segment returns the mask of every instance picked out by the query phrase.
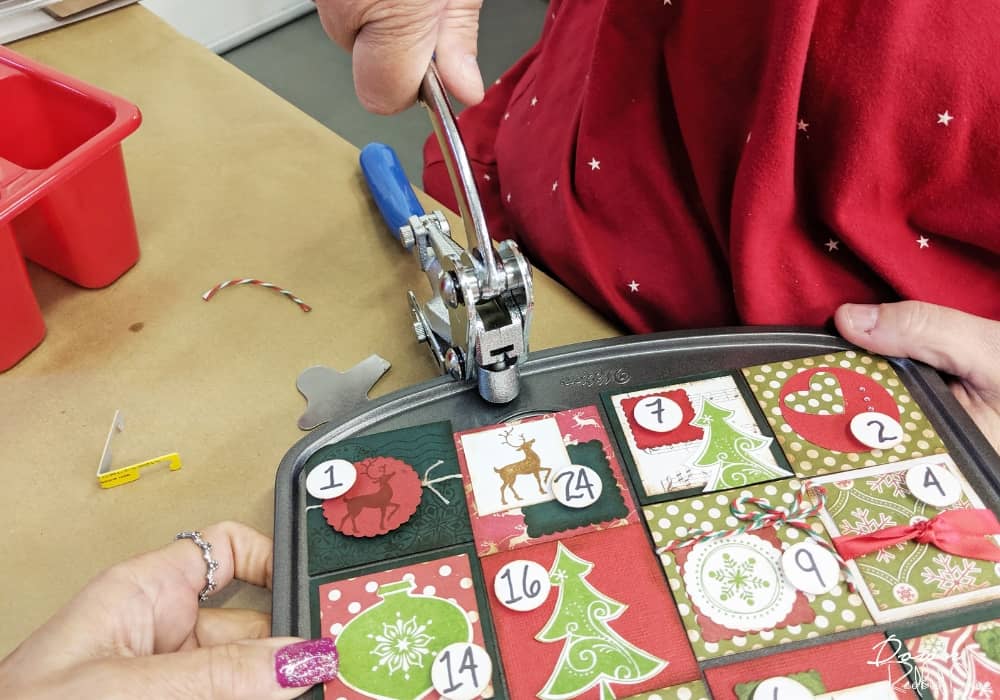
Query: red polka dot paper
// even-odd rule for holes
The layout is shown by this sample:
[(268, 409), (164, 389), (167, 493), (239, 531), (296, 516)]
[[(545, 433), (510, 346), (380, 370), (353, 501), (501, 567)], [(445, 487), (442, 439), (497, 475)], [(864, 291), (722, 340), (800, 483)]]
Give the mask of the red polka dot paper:
[[(485, 646), (468, 554), (461, 554), (324, 584), (318, 590), (322, 635), (335, 639), (339, 646), (351, 621), (391, 600), (385, 593), (389, 587), (402, 585), (406, 589), (400, 594), (391, 594), (396, 605), (371, 627), (388, 631), (389, 642), (398, 646), (383, 653), (377, 645), (354, 660), (345, 656), (345, 650), (341, 648), (341, 669), (353, 663), (390, 675), (395, 673), (400, 684), (421, 676), (429, 680), (434, 651), (428, 638), (436, 634), (432, 628), (424, 629), (428, 622), (427, 603), (433, 599), (446, 602), (445, 608), (460, 607), (471, 628), (473, 643)], [(366, 691), (350, 687), (346, 678), (341, 678), (326, 684), (324, 700), (350, 700), (375, 697), (370, 688)], [(399, 643), (409, 640), (411, 644), (408, 655), (396, 653)], [(432, 690), (427, 694), (418, 697), (438, 697)], [(483, 697), (493, 696), (491, 687)], [(406, 626), (413, 618), (413, 630)]]

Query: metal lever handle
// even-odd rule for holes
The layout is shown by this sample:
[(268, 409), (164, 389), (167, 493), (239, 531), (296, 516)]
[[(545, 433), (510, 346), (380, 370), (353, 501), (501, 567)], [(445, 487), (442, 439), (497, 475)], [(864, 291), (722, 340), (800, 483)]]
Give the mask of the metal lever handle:
[(484, 276), (480, 284), (480, 297), (490, 299), (505, 291), (505, 283), (498, 269), (474, 177), (450, 104), (433, 61), (423, 80), (420, 92), (420, 99), (428, 109), (431, 121), (445, 161), (453, 188), (457, 196), (462, 218), (468, 232), (472, 234), (484, 268)]
[(409, 182), (395, 151), (390, 146), (380, 143), (370, 143), (361, 150), (360, 162), (363, 173), (376, 204), (393, 235), (400, 241), (400, 229), (408, 224), (411, 216), (424, 216), (425, 212)]

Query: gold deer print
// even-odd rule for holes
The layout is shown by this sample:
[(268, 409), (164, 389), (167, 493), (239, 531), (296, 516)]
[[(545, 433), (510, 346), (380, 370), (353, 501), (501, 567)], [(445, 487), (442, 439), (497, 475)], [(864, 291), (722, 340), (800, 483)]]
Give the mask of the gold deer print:
[(501, 434), (505, 444), (521, 452), (525, 456), (522, 460), (499, 467), (494, 467), (494, 471), (498, 474), (502, 482), (499, 493), (502, 505), (507, 505), (505, 491), (509, 490), (517, 500), (521, 500), (514, 487), (515, 479), (521, 475), (534, 475), (541, 494), (546, 494), (542, 481), (542, 472), (547, 480), (552, 468), (541, 467), (541, 460), (538, 454), (532, 449), (535, 439), (527, 440), (522, 432), (519, 436), (521, 441), (517, 444), (510, 441), (514, 428), (511, 429)]

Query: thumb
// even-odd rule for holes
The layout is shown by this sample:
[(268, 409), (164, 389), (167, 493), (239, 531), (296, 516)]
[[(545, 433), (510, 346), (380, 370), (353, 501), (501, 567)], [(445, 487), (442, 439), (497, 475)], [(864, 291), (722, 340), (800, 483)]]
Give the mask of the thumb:
[(482, 75), (477, 62), (479, 17), (483, 0), (461, 0), (451, 2), (441, 20), (436, 47), (436, 61), (444, 86), (463, 104), (470, 105), (479, 103), (484, 98), (484, 87)]
[(143, 695), (168, 700), (291, 700), (299, 696), (305, 687), (335, 679), (338, 668), (338, 657), (334, 643), (331, 639), (301, 640), (290, 638), (272, 638), (202, 648), (192, 651), (114, 660), (117, 668), (104, 674), (104, 688), (109, 678), (117, 693), (102, 692), (94, 697), (134, 697), (140, 687)]
[(845, 339), (865, 349), (879, 354), (911, 358), (928, 364), (943, 372), (959, 377), (974, 387), (984, 390), (994, 389), (1000, 382), (1000, 377), (992, 376), (989, 358), (995, 358), (1000, 350), (1000, 323), (945, 307), (919, 301), (906, 301), (879, 305), (844, 304), (835, 313), (835, 325)]

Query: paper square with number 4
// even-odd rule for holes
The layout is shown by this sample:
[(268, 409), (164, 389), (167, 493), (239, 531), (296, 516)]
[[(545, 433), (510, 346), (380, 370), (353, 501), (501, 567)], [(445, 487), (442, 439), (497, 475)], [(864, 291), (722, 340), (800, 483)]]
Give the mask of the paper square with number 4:
[[(466, 494), (475, 542), (481, 557), (558, 538), (565, 538), (588, 531), (639, 523), (635, 507), (596, 407), (590, 406), (549, 415), (466, 431), (454, 435), (459, 461), (466, 483)], [(569, 505), (576, 496), (589, 497), (585, 506), (576, 508)], [(585, 469), (566, 473), (571, 464)], [(562, 503), (557, 496), (566, 497), (570, 498)]]
[[(783, 554), (798, 544), (814, 540), (814, 536), (785, 522), (748, 530), (733, 512), (743, 503), (743, 512), (765, 514), (764, 508), (783, 509), (799, 518), (826, 545), (814, 545), (828, 551), (829, 539), (817, 516), (794, 515), (808, 510), (813, 504), (800, 502), (805, 498), (796, 479), (700, 496), (675, 502), (651, 504), (642, 508), (654, 541), (661, 549), (661, 560), (697, 658), (703, 660), (873, 624), (860, 597), (849, 592), (838, 565), (824, 575), (825, 592), (814, 595), (798, 589), (786, 574)], [(808, 575), (816, 574), (805, 569), (820, 569), (805, 560), (803, 570)]]
[(765, 421), (757, 416), (752, 396), (746, 395), (734, 374), (726, 373), (714, 376), (680, 381), (626, 393), (604, 396), (605, 403), (614, 418), (616, 431), (624, 443), (626, 460), (647, 497), (668, 495), (674, 498), (748, 485), (792, 476), (791, 470)]
[[(824, 486), (827, 492), (826, 505), (820, 516), (833, 537), (848, 536), (860, 537), (908, 527), (914, 528), (948, 512), (983, 508), (983, 503), (962, 476), (948, 455), (936, 455), (837, 475), (814, 478), (810, 483)], [(882, 623), (910, 618), (914, 616), (1000, 598), (1000, 564), (947, 552), (927, 542), (919, 543), (915, 538), (897, 542), (858, 556), (847, 564), (858, 580), (858, 589), (876, 622)], [(955, 490), (952, 504), (936, 507), (916, 497), (911, 488), (928, 490), (922, 497), (929, 500)], [(986, 541), (984, 529), (975, 534), (979, 544)]]

